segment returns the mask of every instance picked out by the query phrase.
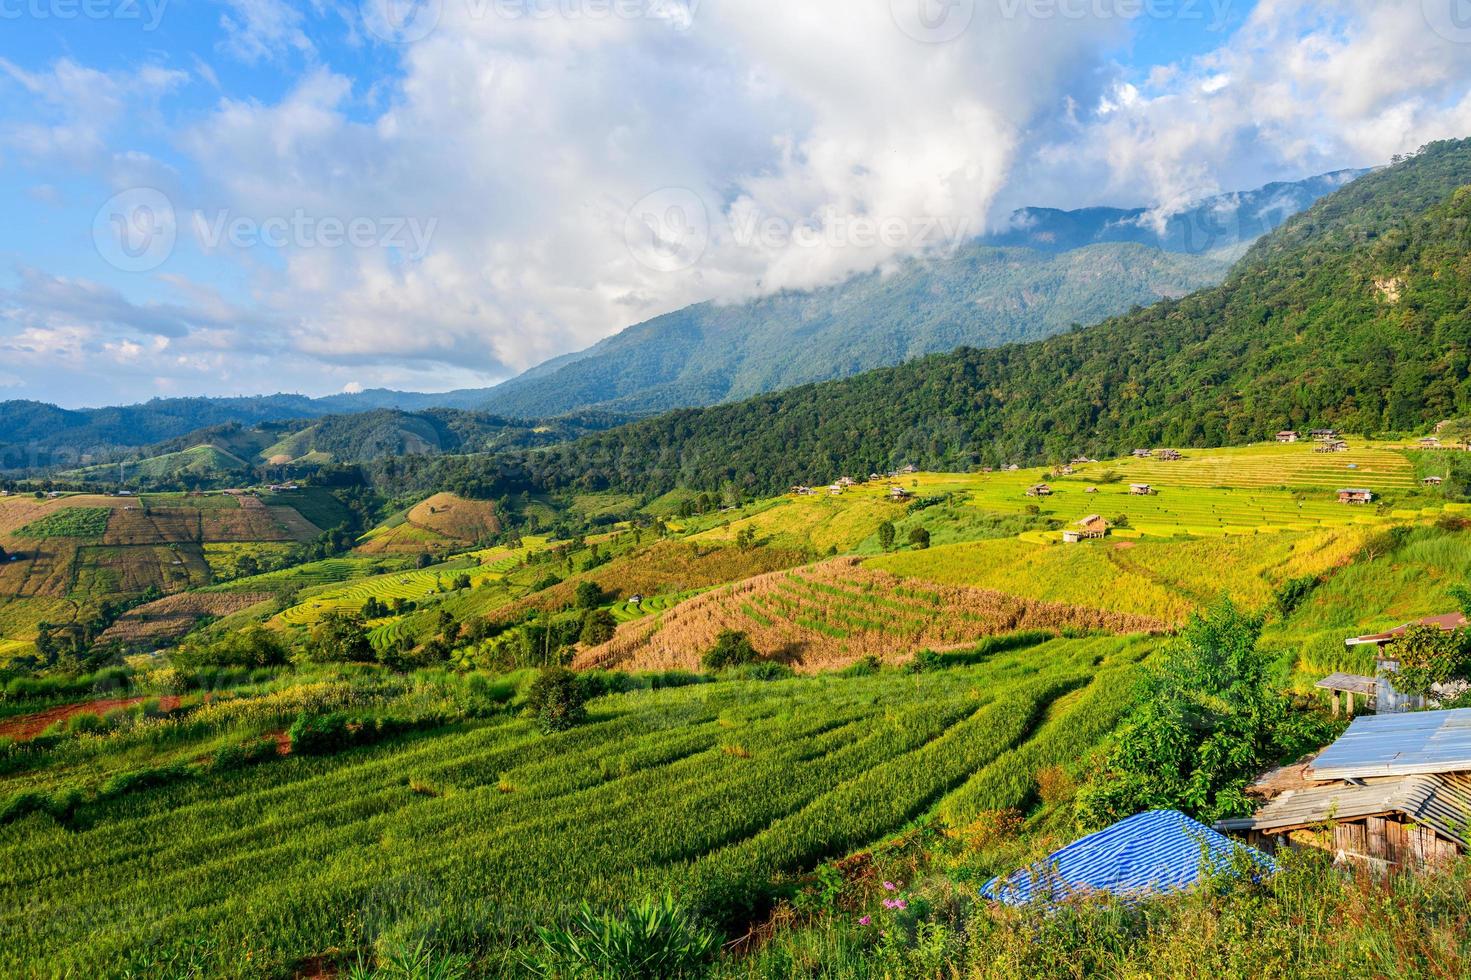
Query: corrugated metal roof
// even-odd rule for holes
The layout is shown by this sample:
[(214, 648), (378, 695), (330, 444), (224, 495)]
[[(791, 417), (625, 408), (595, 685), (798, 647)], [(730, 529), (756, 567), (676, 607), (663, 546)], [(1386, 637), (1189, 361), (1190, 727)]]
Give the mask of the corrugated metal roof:
[(1322, 824), (1334, 820), (1352, 820), (1400, 812), (1464, 846), (1467, 842), (1467, 824), (1471, 817), (1471, 776), (1434, 774), (1408, 776), (1360, 786), (1342, 785), (1315, 788), (1285, 793), (1264, 807), (1252, 817), (1219, 821), (1215, 828), (1222, 830), (1283, 831)]
[(1349, 646), (1372, 644), (1381, 644), (1397, 638), (1405, 634), (1411, 626), (1434, 626), (1446, 632), (1464, 628), (1468, 625), (1466, 615), (1458, 612), (1423, 618), (1412, 623), (1407, 623), (1385, 632), (1345, 639), (1345, 644)]
[(1384, 776), (1471, 771), (1471, 708), (1362, 717), (1354, 721), (1344, 735), (1322, 752), (1311, 766), (1314, 779), (1332, 780)]
[(982, 889), (981, 896), (1017, 906), (1036, 900), (1051, 902), (1090, 892), (1105, 891), (1122, 897), (1137, 898), (1185, 890), (1199, 882), (1209, 872), (1226, 868), (1233, 852), (1246, 851), (1263, 871), (1275, 871), (1275, 864), (1265, 854), (1237, 843), (1174, 810), (1160, 810), (1139, 814), (1077, 841), (1004, 879), (995, 877)]

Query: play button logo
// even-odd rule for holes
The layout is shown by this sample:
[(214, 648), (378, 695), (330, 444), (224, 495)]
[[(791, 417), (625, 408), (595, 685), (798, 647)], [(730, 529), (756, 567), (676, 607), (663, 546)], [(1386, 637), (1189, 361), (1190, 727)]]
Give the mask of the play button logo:
[(1460, 44), (1471, 44), (1471, 0), (1422, 0), (1422, 8), (1425, 20), (1435, 33), (1448, 40)]

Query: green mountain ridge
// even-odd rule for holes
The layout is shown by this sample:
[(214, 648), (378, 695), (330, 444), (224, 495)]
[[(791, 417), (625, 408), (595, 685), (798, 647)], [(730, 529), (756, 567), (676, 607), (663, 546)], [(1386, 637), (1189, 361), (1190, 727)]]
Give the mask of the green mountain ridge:
[(495, 489), (609, 486), (650, 491), (735, 484), (755, 492), (911, 463), (928, 469), (1119, 454), (1143, 445), (1209, 446), (1257, 441), (1284, 427), (1324, 424), (1350, 431), (1409, 430), (1471, 411), (1471, 175), (1471, 140), (1434, 143), (1410, 159), (1352, 182), (1254, 245), (1221, 285), (1036, 343), (959, 351), (725, 406), (675, 412), (543, 451), (452, 464), (451, 478)]

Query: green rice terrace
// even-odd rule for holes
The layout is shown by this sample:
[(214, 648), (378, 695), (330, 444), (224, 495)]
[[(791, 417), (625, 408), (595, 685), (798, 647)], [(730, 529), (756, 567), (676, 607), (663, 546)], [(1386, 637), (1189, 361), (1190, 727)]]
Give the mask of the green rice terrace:
[[(1089, 970), (1127, 976), (1140, 961), (1176, 976), (1181, 948), (1209, 958), (1225, 947), (1186, 937), (1203, 905), (1146, 906), (1172, 942), (1123, 933), (1079, 946), (1055, 916), (976, 911), (980, 885), (1130, 811), (1175, 806), (1209, 818), (1249, 811), (1242, 789), (1261, 772), (1321, 745), (1343, 728), (1313, 684), (1331, 672), (1372, 672), (1373, 653), (1343, 639), (1454, 610), (1471, 575), (1470, 513), (1422, 478), (1440, 459), (1394, 444), (1361, 442), (1345, 454), (1273, 445), (996, 472), (914, 473), (762, 499), (584, 493), (493, 504), (446, 495), (380, 502), (376, 526), (325, 532), (355, 501), (326, 492), (0, 498), (5, 596), (0, 606), (0, 936), (0, 975), (198, 977), (950, 976), (1027, 975), (1024, 932), (1042, 936), (1041, 975), (1075, 976), (1074, 957), (1112, 955)], [(1200, 635), (1237, 637), (1255, 679), (1211, 695), (1212, 676), (1188, 685), (1217, 710), (1250, 690), (1270, 700), (1271, 738), (1243, 748), (1234, 735), (1178, 765), (1183, 787), (1129, 797), (1132, 725), (1166, 682), (1200, 666), (1181, 652)], [(587, 950), (587, 937), (643, 923), (670, 945), (646, 968)], [(1289, 975), (1331, 975), (1342, 961), (1296, 933), (1265, 960)], [(1280, 878), (1305, 894), (1347, 895), (1327, 865), (1302, 858)], [(1106, 910), (1069, 912), (1084, 930), (1144, 929), (1139, 920)], [(1399, 914), (1432, 916), (1442, 898), (1420, 889), (1406, 895)], [(1092, 514), (1106, 521), (1097, 537), (1065, 543), (1064, 533)], [(1369, 504), (1339, 503), (1345, 487), (1373, 490)], [(1286, 901), (1264, 884), (1252, 901)]]

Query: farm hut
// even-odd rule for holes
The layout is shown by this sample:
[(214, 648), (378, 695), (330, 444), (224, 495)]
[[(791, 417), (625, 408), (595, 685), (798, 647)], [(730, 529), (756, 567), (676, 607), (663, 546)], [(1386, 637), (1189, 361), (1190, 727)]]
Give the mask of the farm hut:
[(910, 474), (914, 474), (918, 472), (918, 468), (914, 465), (907, 465), (901, 468), (900, 472), (907, 475)]
[(1427, 486), (1441, 486), (1445, 480), (1441, 477), (1432, 475), (1425, 478), (1422, 483)]
[(1108, 521), (1099, 515), (1089, 515), (1074, 523), (1072, 527), (1065, 529), (1063, 533), (1063, 540), (1067, 543), (1079, 543), (1084, 540), (1100, 539), (1106, 537), (1111, 527)]
[(1311, 438), (1317, 441), (1336, 441), (1339, 435), (1337, 431), (1333, 429), (1315, 429), (1310, 432)]
[(1423, 448), (1430, 448), (1432, 449), (1441, 447), (1441, 439), (1432, 436), (1422, 438), (1418, 440), (1418, 444)]
[(1354, 718), (1356, 698), (1363, 697), (1367, 707), (1374, 708), (1379, 688), (1379, 678), (1343, 673), (1335, 673), (1316, 683), (1314, 687), (1331, 692), (1333, 715), (1337, 717), (1340, 711), (1340, 695), (1346, 695), (1347, 717)]
[(1032, 486), (1025, 491), (1025, 495), (1029, 497), (1042, 497), (1051, 496), (1053, 492), (1049, 485), (1043, 483)]
[(903, 487), (898, 485), (892, 485), (888, 491), (888, 499), (898, 502), (907, 500), (912, 497), (911, 493)]
[[(1465, 616), (1460, 612), (1425, 618), (1381, 633), (1347, 638), (1344, 644), (1349, 647), (1371, 645), (1376, 647), (1376, 692), (1372, 706), (1376, 712), (1384, 714), (1418, 710), (1425, 708), (1425, 697), (1405, 694), (1396, 690), (1392, 679), (1399, 669), (1399, 660), (1394, 651), (1394, 643), (1413, 626), (1429, 626), (1448, 632), (1466, 628), (1468, 624)], [(1467, 688), (1463, 682), (1433, 685), (1432, 692), (1437, 699), (1457, 696)]]
[(1134, 449), (1131, 454), (1134, 458), (1148, 458), (1153, 456), (1153, 451), (1148, 449)]
[(799, 485), (791, 487), (789, 492), (793, 495), (802, 496), (811, 495), (813, 491), (810, 487)]
[(1084, 456), (1080, 456), (1071, 460), (1072, 465), (1083, 465), (1095, 463), (1098, 461), (1097, 460)]
[(1038, 902), (1051, 906), (1067, 900), (1104, 892), (1129, 900), (1182, 892), (1212, 876), (1240, 866), (1234, 859), (1243, 851), (1265, 876), (1277, 870), (1274, 861), (1264, 853), (1241, 845), (1174, 810), (1158, 810), (1137, 814), (1098, 832), (1082, 838), (1007, 877), (992, 878), (981, 890), (982, 897), (1012, 906)]
[(1339, 860), (1360, 862), (1379, 867), (1438, 865), (1452, 860), (1466, 851), (1471, 809), (1471, 709), (1362, 717), (1306, 767), (1302, 786), (1284, 791), (1251, 817), (1223, 820), (1215, 826), (1220, 830), (1245, 834), (1249, 842), (1270, 849), (1283, 846), (1307, 846), (1333, 851)]
[(1018, 464), (1011, 464), (1005, 468), (1006, 472), (1018, 472), (1020, 468)]
[(1168, 461), (1178, 461), (1182, 459), (1182, 455), (1178, 450), (1172, 449), (1162, 449), (1156, 454), (1158, 459)]
[(1372, 503), (1375, 498), (1374, 492), (1370, 489), (1360, 488), (1346, 488), (1338, 490), (1338, 502), (1343, 504), (1360, 505)]
[(1064, 464), (1057, 471), (1060, 476), (1069, 476), (1075, 474), (1076, 470), (1071, 464)]
[(1131, 495), (1144, 496), (1156, 495), (1158, 491), (1148, 484), (1131, 484), (1129, 491)]
[(1086, 488), (1084, 492), (1088, 494), (1096, 494), (1100, 492), (1096, 486), (1091, 486)]
[(1300, 440), (1299, 433), (1294, 430), (1284, 430), (1276, 433), (1276, 442), (1284, 444), (1295, 443)]

